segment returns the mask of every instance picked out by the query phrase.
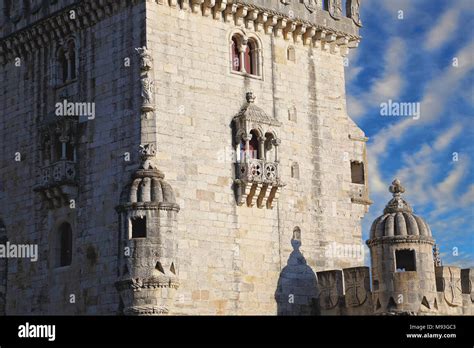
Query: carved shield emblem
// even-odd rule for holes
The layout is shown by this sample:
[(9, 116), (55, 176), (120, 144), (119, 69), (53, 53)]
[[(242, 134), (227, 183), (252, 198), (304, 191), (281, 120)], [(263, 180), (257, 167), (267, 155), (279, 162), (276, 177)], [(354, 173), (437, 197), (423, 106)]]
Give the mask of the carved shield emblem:
[(342, 15), (342, 0), (328, 0), (328, 9), (331, 16), (333, 18), (337, 20), (341, 19)]
[(9, 12), (9, 16), (10, 20), (14, 22), (18, 22), (21, 18), (23, 14), (24, 9), (23, 5), (23, 1), (11, 1), (10, 4)]
[(365, 303), (368, 297), (369, 284), (369, 280), (368, 275), (358, 271), (357, 269), (348, 269), (344, 270), (344, 274), (346, 287), (346, 295), (345, 293), (346, 304), (350, 307), (356, 307), (361, 305)]
[(318, 2), (320, 1), (316, 0), (304, 0), (304, 3), (309, 12), (313, 13), (314, 12), (315, 12), (318, 7), (319, 3)]
[(319, 302), (320, 308), (327, 310), (333, 309), (338, 305), (339, 301), (339, 297), (342, 291), (342, 279), (341, 274), (334, 271), (329, 271), (325, 272), (318, 272), (318, 284), (320, 291), (319, 298)]
[(450, 267), (448, 269), (449, 275), (445, 276), (443, 279), (444, 297), (447, 303), (452, 306), (462, 306), (462, 295), (461, 280), (459, 276), (454, 273)]

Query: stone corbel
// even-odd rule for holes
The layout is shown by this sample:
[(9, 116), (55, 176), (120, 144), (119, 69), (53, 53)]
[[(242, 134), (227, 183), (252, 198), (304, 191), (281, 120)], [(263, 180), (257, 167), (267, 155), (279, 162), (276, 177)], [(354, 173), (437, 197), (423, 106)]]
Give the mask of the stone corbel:
[(324, 39), (322, 40), (321, 45), (322, 50), (327, 50), (328, 48), (335, 47), (332, 45), (331, 44), (335, 42), (336, 38), (336, 35), (333, 33), (327, 33)]
[(306, 31), (303, 36), (303, 44), (305, 45), (309, 45), (312, 41), (312, 40), (316, 33), (316, 31), (315, 27), (310, 27), (306, 29)]
[(302, 24), (298, 24), (300, 25), (297, 25), (295, 30), (293, 33), (293, 38), (295, 43), (300, 43), (303, 35), (304, 35), (307, 29), (306, 25)]
[(273, 34), (275, 28), (278, 22), (278, 17), (271, 15), (270, 17), (269, 15), (264, 25), (266, 35), (267, 34)]
[(317, 48), (322, 47), (322, 42), (325, 38), (326, 34), (326, 31), (324, 30), (318, 30), (314, 36), (313, 39), (314, 47)]
[(192, 11), (193, 13), (197, 13), (200, 10), (201, 6), (204, 2), (204, 0), (191, 0)]
[(222, 17), (222, 12), (226, 9), (227, 5), (227, 0), (217, 0), (217, 4), (216, 5), (213, 9), (213, 18), (217, 20), (220, 20)]
[[(177, 7), (177, 0), (169, 0), (169, 6), (173, 8)], [(186, 0), (181, 0), (181, 3), (186, 2)]]
[(202, 10), (203, 16), (208, 17), (212, 12), (213, 7), (216, 5), (216, 0), (205, 0), (203, 6), (202, 5)]
[(286, 28), (287, 24), (287, 19), (283, 18), (280, 18), (274, 28), (274, 33), (275, 37), (281, 37), (283, 33), (283, 29)]
[(245, 26), (248, 30), (249, 29), (255, 28), (255, 21), (257, 20), (258, 16), (258, 10), (254, 9), (250, 9), (248, 12), (247, 16), (245, 18)]
[(259, 13), (257, 18), (254, 23), (255, 25), (255, 31), (257, 32), (261, 32), (264, 28), (266, 21), (267, 23), (268, 14), (264, 12), (260, 12), (262, 13)]
[(224, 21), (227, 22), (228, 22), (233, 19), (234, 15), (234, 14), (237, 10), (238, 5), (231, 3), (229, 4), (228, 4), (224, 12)]
[(291, 36), (291, 34), (295, 31), (296, 27), (296, 23), (292, 21), (287, 23), (286, 27), (283, 28), (283, 35), (285, 40), (289, 40)]
[(234, 18), (236, 27), (237, 26), (239, 26), (243, 25), (244, 19), (247, 15), (248, 11), (248, 7), (246, 6), (242, 6), (238, 8), (234, 15), (235, 19)]

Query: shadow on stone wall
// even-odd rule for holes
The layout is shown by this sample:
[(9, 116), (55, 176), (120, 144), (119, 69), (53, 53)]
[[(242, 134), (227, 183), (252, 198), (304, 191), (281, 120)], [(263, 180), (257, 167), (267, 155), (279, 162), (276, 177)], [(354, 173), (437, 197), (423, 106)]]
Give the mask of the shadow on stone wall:
[(307, 264), (306, 260), (300, 250), (301, 244), (299, 236), (300, 231), (295, 229), (294, 235), (291, 242), (293, 248), (286, 265), (282, 270), (280, 274), (275, 295), (275, 299), (277, 303), (277, 315), (315, 315), (314, 309), (314, 305), (317, 295), (317, 279), (315, 274), (311, 268)]

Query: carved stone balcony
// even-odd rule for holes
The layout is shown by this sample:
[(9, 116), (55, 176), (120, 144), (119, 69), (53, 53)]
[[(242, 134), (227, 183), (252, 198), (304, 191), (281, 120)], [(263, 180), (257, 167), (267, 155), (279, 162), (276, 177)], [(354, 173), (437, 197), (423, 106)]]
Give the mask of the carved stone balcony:
[(260, 208), (266, 207), (271, 209), (273, 205), (273, 202), (277, 200), (280, 189), (283, 185), (280, 180), (279, 163), (275, 162), (271, 162), (261, 159), (249, 159), (239, 163), (237, 163), (237, 178), (235, 182), (237, 186), (237, 203), (242, 206), (245, 203), (248, 207), (256, 205)]
[(71, 199), (76, 197), (78, 189), (77, 166), (75, 162), (65, 160), (61, 160), (46, 166), (41, 169), (41, 183), (35, 187), (35, 191), (40, 193), (47, 202), (50, 208), (58, 208), (64, 205), (69, 205)]

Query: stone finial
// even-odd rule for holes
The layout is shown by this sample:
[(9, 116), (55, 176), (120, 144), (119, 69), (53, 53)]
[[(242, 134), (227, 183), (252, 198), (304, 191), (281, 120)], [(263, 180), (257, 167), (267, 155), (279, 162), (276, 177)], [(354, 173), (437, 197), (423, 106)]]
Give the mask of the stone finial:
[(246, 94), (246, 99), (248, 103), (254, 103), (256, 98), (253, 92), (251, 91), (247, 93)]
[(141, 168), (144, 169), (154, 169), (152, 165), (151, 160), (156, 154), (156, 148), (155, 144), (151, 143), (150, 144), (140, 145), (139, 154), (140, 152), (141, 162)]
[(401, 183), (399, 179), (395, 179), (392, 183), (393, 184), (389, 187), (389, 191), (393, 194), (394, 197), (399, 196), (400, 196), (400, 194), (405, 192), (405, 188), (401, 185)]
[(410, 206), (400, 195), (405, 192), (405, 188), (401, 184), (400, 179), (396, 179), (391, 183), (393, 184), (389, 187), (389, 191), (393, 194), (393, 198), (389, 202), (385, 208), (384, 213), (407, 212), (413, 212), (413, 210)]

